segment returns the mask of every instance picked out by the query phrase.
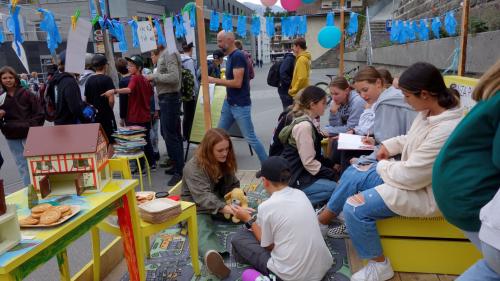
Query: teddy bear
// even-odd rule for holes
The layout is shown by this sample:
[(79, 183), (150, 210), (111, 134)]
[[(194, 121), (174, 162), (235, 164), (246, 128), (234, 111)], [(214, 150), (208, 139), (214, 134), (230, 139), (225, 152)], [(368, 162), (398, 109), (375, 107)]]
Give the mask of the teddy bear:
[[(248, 208), (248, 201), (246, 196), (243, 190), (239, 188), (234, 188), (233, 190), (227, 193), (224, 197), (225, 200), (228, 205), (237, 205), (243, 208)], [(232, 219), (233, 223), (239, 223), (240, 221), (237, 217), (233, 216)], [(228, 219), (232, 216), (229, 214), (224, 214), (225, 219)]]

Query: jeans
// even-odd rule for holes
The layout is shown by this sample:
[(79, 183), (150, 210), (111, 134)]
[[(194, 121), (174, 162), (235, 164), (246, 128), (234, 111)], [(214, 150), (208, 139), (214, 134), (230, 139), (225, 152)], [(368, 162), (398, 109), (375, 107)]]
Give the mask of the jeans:
[(221, 115), (219, 122), (218, 127), (228, 131), (234, 122), (236, 122), (240, 129), (245, 139), (250, 145), (256, 153), (261, 163), (268, 158), (266, 150), (255, 134), (255, 133), (251, 117), (251, 106), (232, 106), (227, 103), (227, 100), (225, 100), (222, 108)]
[(183, 143), (182, 136), (180, 132), (180, 111), (181, 107), (180, 94), (178, 93), (159, 94), (160, 120), (162, 131), (163, 132), (169, 157), (175, 162), (175, 174), (182, 175), (182, 171), (184, 166), (183, 149)]
[(293, 97), (288, 94), (288, 87), (284, 88), (278, 88), (278, 93), (283, 107), (283, 111), (287, 111), (286, 110), (289, 106), (293, 104), (294, 100), (293, 101)]
[(199, 255), (203, 261), (203, 259), (206, 253), (210, 250), (214, 250), (220, 253), (226, 251), (225, 248), (217, 237), (216, 234), (216, 223), (211, 214), (197, 214), (198, 234), (198, 247)]
[(246, 229), (242, 228), (234, 234), (231, 241), (232, 247), (232, 253), (238, 263), (248, 264), (264, 275), (269, 275), (270, 272), (267, 267), (267, 263), (271, 257), (271, 252), (268, 250), (260, 246), (260, 244), (257, 240), (252, 232)]
[(183, 114), (184, 112), (182, 123), (182, 128), (184, 140), (188, 140), (189, 141), (195, 113), (197, 101), (197, 97), (194, 97), (193, 100), (189, 101), (184, 101), (183, 104)]
[(351, 165), (342, 175), (338, 183), (337, 187), (331, 196), (327, 204), (327, 208), (331, 211), (337, 215), (339, 215), (342, 210), (346, 201), (350, 196), (354, 195), (359, 192), (373, 188), (383, 183), (383, 181), (380, 177), (376, 171), (376, 165), (372, 163), (372, 166), (366, 171), (358, 171), (355, 167)]
[(483, 258), (477, 262), (468, 269), (460, 276), (455, 280), (460, 281), (500, 281), (500, 250), (484, 242), (479, 240), (479, 232), (468, 232), (464, 231), (466, 235), (477, 248), (482, 252)]
[(319, 179), (312, 184), (304, 189), (303, 191), (311, 202), (313, 206), (324, 202), (329, 199), (332, 194), (337, 187), (337, 183), (333, 181), (326, 179)]
[(155, 119), (152, 114), (151, 118), (152, 118), (151, 124), (150, 137), (150, 138), (154, 154), (159, 153), (158, 142), (158, 131), (159, 123), (158, 119)]
[(396, 216), (396, 214), (388, 208), (382, 198), (374, 188), (372, 188), (362, 192), (364, 199), (364, 203), (358, 204), (347, 201), (344, 206), (343, 211), (346, 226), (353, 244), (359, 256), (364, 259), (371, 259), (381, 256), (383, 252), (379, 234), (377, 229), (376, 222), (378, 220)]
[(23, 156), (24, 148), (26, 141), (26, 139), (7, 139), (7, 143), (12, 154), (15, 160), (20, 175), (23, 182), (24, 186), (28, 186), (31, 182), (26, 158)]

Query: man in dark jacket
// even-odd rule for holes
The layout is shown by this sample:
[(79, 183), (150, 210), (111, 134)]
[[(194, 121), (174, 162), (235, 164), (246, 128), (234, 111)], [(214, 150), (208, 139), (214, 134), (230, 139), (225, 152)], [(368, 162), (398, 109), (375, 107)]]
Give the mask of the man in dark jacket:
[(295, 64), (295, 56), (291, 53), (286, 53), (284, 58), (280, 66), (280, 86), (278, 87), (278, 91), (283, 107), (283, 111), (285, 111), (287, 107), (293, 104), (293, 97), (288, 94), (289, 89), (292, 81), (294, 68)]
[(56, 125), (60, 125), (84, 123), (86, 119), (83, 114), (83, 102), (81, 96), (79, 85), (74, 75), (64, 71), (65, 59), (65, 50), (59, 54), (58, 66), (59, 70), (54, 76), (49, 84), (47, 93), (52, 101), (54, 102), (56, 113), (54, 123)]

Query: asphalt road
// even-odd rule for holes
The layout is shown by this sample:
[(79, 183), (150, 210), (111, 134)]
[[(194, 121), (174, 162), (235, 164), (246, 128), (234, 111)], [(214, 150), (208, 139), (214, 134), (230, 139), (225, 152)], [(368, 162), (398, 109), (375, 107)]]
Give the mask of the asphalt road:
[[(281, 112), (282, 107), (277, 93), (277, 89), (267, 85), (266, 80), (270, 65), (260, 68), (255, 68), (256, 76), (251, 82), (252, 114), (252, 118), (256, 133), (258, 137), (266, 148), (268, 148), (271, 140), (274, 127), (277, 122), (277, 118)], [(22, 185), (16, 165), (4, 137), (0, 137), (0, 150), (4, 158), (4, 164), (0, 172), (0, 178), (4, 179), (4, 183), (6, 187), (6, 195), (21, 189)], [(86, 234), (72, 244), (68, 249), (68, 254), (70, 262), (70, 270), (72, 275), (76, 273), (80, 269), (90, 260), (91, 252), (90, 236)], [(233, 142), (237, 156), (238, 168), (242, 170), (256, 170), (260, 168), (259, 162), (257, 156), (250, 156), (247, 143), (241, 139), (235, 139)], [(25, 280), (34, 281), (51, 281), (59, 279), (58, 267), (55, 258), (54, 258), (29, 275)], [(166, 190), (166, 183), (170, 177), (166, 176), (161, 168), (151, 174), (153, 182), (152, 187), (145, 187), (146, 190), (153, 190), (157, 191)], [(327, 82), (326, 74), (335, 74), (338, 69), (313, 69), (311, 76), (311, 84), (313, 85), (318, 82)], [(105, 233), (101, 235), (101, 249), (111, 242), (113, 237)], [(165, 147), (164, 143), (161, 139), (159, 147), (162, 157), (165, 153)], [(322, 118), (322, 123), (328, 120), (326, 118)], [(194, 150), (190, 149), (190, 156)], [(116, 112), (118, 107), (116, 104), (115, 110)]]

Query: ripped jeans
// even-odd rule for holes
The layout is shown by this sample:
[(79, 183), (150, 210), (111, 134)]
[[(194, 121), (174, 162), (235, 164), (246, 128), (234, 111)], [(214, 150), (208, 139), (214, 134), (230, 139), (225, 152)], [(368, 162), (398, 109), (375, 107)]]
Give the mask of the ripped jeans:
[(367, 259), (375, 258), (381, 256), (383, 252), (379, 234), (377, 229), (376, 222), (378, 220), (396, 216), (397, 214), (389, 209), (375, 188), (370, 188), (360, 193), (364, 198), (364, 203), (356, 203), (349, 199), (346, 202), (343, 208), (343, 212), (346, 226), (353, 244), (360, 258)]

